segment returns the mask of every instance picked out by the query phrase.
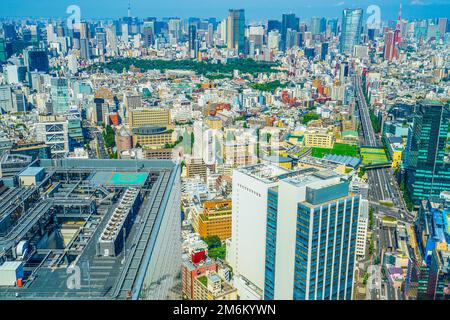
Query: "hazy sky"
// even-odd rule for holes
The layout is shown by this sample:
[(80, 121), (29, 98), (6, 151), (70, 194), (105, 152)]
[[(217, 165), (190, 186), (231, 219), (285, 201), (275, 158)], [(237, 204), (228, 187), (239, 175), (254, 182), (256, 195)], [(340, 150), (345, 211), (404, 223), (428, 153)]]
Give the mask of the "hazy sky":
[[(155, 16), (160, 18), (169, 16), (186, 17), (213, 17), (222, 18), (226, 15), (229, 8), (242, 8), (246, 10), (246, 19), (251, 21), (264, 20), (268, 18), (280, 18), (281, 14), (287, 12), (295, 12), (302, 20), (317, 15), (331, 17), (340, 17), (343, 7), (361, 7), (365, 9), (371, 4), (380, 5), (383, 20), (396, 18), (399, 5), (399, 0), (293, 0), (161, 0), (131, 0), (132, 16), (144, 17)], [(0, 17), (67, 17), (66, 8), (70, 5), (78, 5), (81, 10), (82, 18), (115, 18), (127, 15), (128, 0), (0, 0)], [(404, 6), (404, 18), (408, 19), (421, 18), (433, 18), (450, 15), (450, 0), (403, 0)]]

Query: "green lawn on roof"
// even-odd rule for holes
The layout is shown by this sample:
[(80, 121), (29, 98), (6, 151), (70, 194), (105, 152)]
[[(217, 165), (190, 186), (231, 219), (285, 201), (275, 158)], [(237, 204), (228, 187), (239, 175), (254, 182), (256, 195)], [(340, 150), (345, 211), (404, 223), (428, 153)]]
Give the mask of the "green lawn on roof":
[(329, 149), (325, 148), (313, 148), (312, 153), (312, 157), (322, 158), (328, 154), (337, 155), (356, 157), (358, 156), (358, 147), (355, 145), (345, 144), (339, 143), (335, 143), (333, 147), (334, 148)]
[(363, 165), (380, 164), (387, 163), (388, 161), (385, 150), (382, 148), (373, 148), (363, 147), (365, 148), (361, 148), (361, 156), (363, 160), (362, 161)]

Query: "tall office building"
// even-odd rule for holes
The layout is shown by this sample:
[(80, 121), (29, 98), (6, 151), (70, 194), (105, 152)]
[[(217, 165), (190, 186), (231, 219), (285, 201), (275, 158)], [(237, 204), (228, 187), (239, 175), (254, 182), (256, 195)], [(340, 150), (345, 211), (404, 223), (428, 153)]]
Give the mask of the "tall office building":
[(196, 56), (195, 51), (196, 47), (195, 44), (195, 40), (197, 40), (197, 29), (195, 25), (190, 25), (189, 28), (188, 33), (189, 31), (189, 53), (192, 58), (195, 58)]
[(268, 20), (267, 29), (268, 34), (270, 31), (275, 30), (281, 31), (281, 22), (278, 20)]
[(69, 108), (69, 101), (68, 84), (66, 78), (59, 78), (55, 77), (51, 79), (51, 95), (53, 103), (52, 105), (54, 114), (63, 114), (68, 112)]
[(295, 46), (299, 46), (299, 32), (295, 31), (297, 30), (288, 29), (286, 34), (285, 45), (285, 49), (289, 49)]
[(104, 55), (104, 54), (106, 51), (107, 40), (107, 36), (104, 28), (96, 28), (96, 32), (95, 37), (97, 44), (98, 55)]
[(362, 30), (363, 10), (361, 9), (345, 9), (343, 12), (342, 22), (342, 26), (340, 42), (340, 53), (351, 54), (353, 51), (353, 47), (358, 44), (360, 44), (361, 34)]
[(418, 216), (415, 226), (419, 241), (418, 243), (424, 264), (420, 269), (418, 283), (417, 300), (444, 300), (448, 299), (448, 286), (450, 275), (450, 230), (448, 227), (448, 216), (450, 213), (450, 199), (442, 194), (441, 197), (431, 197), (427, 200), (423, 200), (419, 209)]
[(269, 49), (274, 50), (278, 50), (279, 48), (280, 39), (280, 35), (278, 30), (273, 30), (268, 33), (268, 45)]
[(442, 39), (445, 37), (445, 34), (447, 30), (448, 20), (447, 18), (439, 18), (438, 20), (439, 32)]
[(147, 48), (154, 44), (154, 39), (155, 35), (154, 30), (154, 22), (152, 21), (145, 21), (143, 27), (144, 43), (144, 47)]
[(295, 14), (291, 13), (292, 14), (284, 14), (282, 15), (281, 34), (281, 46), (284, 51), (286, 49), (286, 45), (288, 29), (299, 31), (299, 18), (296, 17)]
[(0, 86), (0, 114), (4, 114), (12, 111), (13, 106), (12, 97), (12, 91), (11, 86)]
[(290, 299), (318, 300), (323, 299), (351, 299), (352, 295), (357, 229), (359, 209), (359, 196), (349, 194), (349, 183), (343, 176), (331, 171), (321, 171), (312, 168), (296, 171), (290, 171), (271, 165), (264, 164), (240, 168), (233, 172), (232, 236), (227, 254), (227, 258), (235, 273), (235, 284), (242, 299), (259, 297), (267, 300)]
[(114, 26), (113, 25), (106, 27), (107, 52), (107, 53), (109, 56), (113, 56), (117, 55), (118, 49), (117, 43), (117, 39)]
[(240, 9), (236, 10), (234, 9), (230, 9), (228, 18), (227, 23), (227, 41), (228, 49), (234, 49), (238, 51), (238, 53), (243, 53), (245, 50), (245, 13), (244, 9)]
[(327, 21), (327, 25), (330, 30), (330, 32), (332, 36), (336, 36), (338, 31), (338, 19), (336, 18), (332, 18), (334, 19), (330, 19)]
[(29, 47), (23, 51), (24, 57), (25, 67), (26, 65), (28, 73), (35, 71), (44, 72), (48, 72), (49, 70), (49, 61), (47, 53), (45, 49), (41, 49), (34, 47)]
[(414, 202), (418, 202), (431, 196), (438, 196), (441, 192), (450, 190), (450, 166), (444, 160), (450, 117), (450, 111), (448, 107), (438, 102), (424, 100), (417, 107), (413, 125), (409, 130), (407, 147), (405, 151), (406, 182), (409, 194)]
[(326, 31), (327, 21), (325, 18), (316, 17), (312, 17), (311, 20), (310, 30), (313, 36), (323, 33)]
[(8, 58), (6, 47), (6, 42), (5, 38), (0, 36), (0, 63), (6, 63), (6, 62)]
[(327, 42), (323, 42), (321, 45), (321, 50), (320, 57), (322, 61), (325, 61), (326, 57), (328, 53), (329, 47), (329, 43)]
[(395, 46), (395, 41), (394, 33), (391, 29), (387, 29), (385, 32), (384, 39), (384, 59), (390, 61), (394, 59), (395, 57), (395, 53), (396, 49)]

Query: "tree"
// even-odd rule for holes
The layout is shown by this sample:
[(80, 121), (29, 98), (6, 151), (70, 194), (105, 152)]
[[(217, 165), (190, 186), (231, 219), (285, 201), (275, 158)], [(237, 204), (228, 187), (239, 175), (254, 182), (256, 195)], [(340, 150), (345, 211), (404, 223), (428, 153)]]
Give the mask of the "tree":
[(318, 114), (312, 112), (305, 114), (303, 117), (303, 121), (302, 121), (305, 125), (309, 123), (310, 121), (317, 120), (320, 118)]
[(374, 210), (371, 206), (369, 209), (369, 226), (372, 230), (374, 226)]
[(193, 149), (195, 138), (195, 136), (193, 132), (192, 131), (190, 136), (191, 138), (190, 145), (191, 143), (191, 150)]
[(363, 177), (365, 173), (365, 169), (361, 167), (358, 173), (358, 177), (361, 178)]
[(105, 146), (108, 148), (113, 148), (115, 145), (115, 133), (113, 128), (109, 125), (107, 125), (102, 134), (105, 142)]
[(374, 243), (373, 239), (371, 239), (369, 247), (369, 253), (371, 256), (374, 252), (375, 247), (374, 249)]
[(220, 239), (217, 235), (212, 235), (214, 236), (209, 236), (202, 239), (207, 243), (209, 251), (211, 249), (220, 247), (222, 244), (221, 240)]

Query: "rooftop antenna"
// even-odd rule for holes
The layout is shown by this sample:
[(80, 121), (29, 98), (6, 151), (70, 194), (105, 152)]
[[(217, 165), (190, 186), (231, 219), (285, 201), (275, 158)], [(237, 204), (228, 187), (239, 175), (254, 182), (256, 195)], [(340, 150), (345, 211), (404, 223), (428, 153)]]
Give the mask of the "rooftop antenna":
[(128, 3), (128, 17), (131, 18), (131, 0), (129, 0)]

